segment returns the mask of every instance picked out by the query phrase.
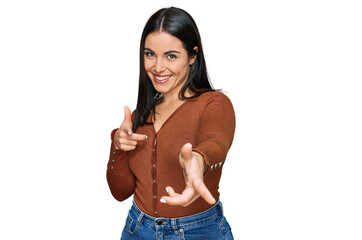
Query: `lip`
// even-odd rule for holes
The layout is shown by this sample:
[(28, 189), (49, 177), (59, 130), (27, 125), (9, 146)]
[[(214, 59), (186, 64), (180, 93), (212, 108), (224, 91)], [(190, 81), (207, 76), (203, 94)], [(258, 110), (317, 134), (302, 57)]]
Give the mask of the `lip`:
[(171, 75), (154, 75), (154, 78), (155, 82), (160, 83), (165, 83), (173, 76)]

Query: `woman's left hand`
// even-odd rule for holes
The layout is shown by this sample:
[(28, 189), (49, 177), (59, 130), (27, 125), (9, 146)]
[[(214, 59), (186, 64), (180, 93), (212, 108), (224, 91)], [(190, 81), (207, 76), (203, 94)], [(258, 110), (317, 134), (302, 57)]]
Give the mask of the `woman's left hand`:
[(193, 202), (201, 196), (207, 202), (212, 205), (216, 203), (216, 201), (210, 192), (205, 185), (203, 181), (203, 177), (205, 170), (206, 166), (203, 158), (201, 154), (192, 151), (192, 146), (189, 142), (182, 147), (181, 152), (179, 156), (179, 160), (183, 173), (186, 185), (184, 191), (180, 194), (176, 193), (172, 187), (168, 186), (166, 189), (169, 195), (170, 196), (163, 196), (160, 201), (171, 205), (176, 205), (187, 206)]

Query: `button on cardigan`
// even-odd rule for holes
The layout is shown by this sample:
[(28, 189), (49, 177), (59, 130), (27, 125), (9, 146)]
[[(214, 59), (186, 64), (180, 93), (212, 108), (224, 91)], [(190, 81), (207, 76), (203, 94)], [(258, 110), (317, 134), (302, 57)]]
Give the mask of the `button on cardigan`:
[[(191, 143), (194, 150), (202, 155), (208, 168), (204, 176), (204, 183), (215, 199), (219, 199), (219, 183), (225, 159), (233, 139), (235, 127), (235, 116), (232, 104), (226, 95), (217, 91), (204, 93), (196, 98), (186, 100), (181, 106), (176, 109), (164, 123), (156, 134), (150, 113), (145, 123), (137, 128), (136, 132), (149, 136), (145, 141), (138, 141), (136, 149), (128, 152), (116, 149), (113, 143), (111, 145), (110, 156), (107, 167), (107, 180), (111, 193), (118, 201), (122, 201), (134, 194), (134, 200), (138, 207), (147, 214), (154, 217), (176, 218), (199, 213), (211, 207), (204, 199), (200, 197), (187, 207), (179, 206), (173, 206), (159, 202), (162, 196), (168, 195), (165, 188), (170, 185), (177, 193), (181, 193), (185, 187), (185, 182), (179, 162), (179, 156), (182, 146), (187, 143)], [(111, 134), (112, 139), (117, 129), (114, 129)]]

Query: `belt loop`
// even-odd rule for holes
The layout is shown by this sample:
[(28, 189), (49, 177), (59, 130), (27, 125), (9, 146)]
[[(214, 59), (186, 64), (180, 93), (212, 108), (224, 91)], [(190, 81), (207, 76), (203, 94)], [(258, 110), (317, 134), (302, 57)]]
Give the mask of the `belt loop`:
[(137, 223), (140, 223), (144, 215), (144, 214), (141, 210), (140, 214), (137, 219)]
[(218, 201), (218, 203), (217, 203), (220, 209), (221, 215), (223, 216), (224, 215), (223, 206), (221, 202), (222, 201)]
[(173, 232), (177, 232), (178, 228), (177, 227), (176, 218), (172, 218), (171, 221), (171, 223), (172, 229), (175, 231)]

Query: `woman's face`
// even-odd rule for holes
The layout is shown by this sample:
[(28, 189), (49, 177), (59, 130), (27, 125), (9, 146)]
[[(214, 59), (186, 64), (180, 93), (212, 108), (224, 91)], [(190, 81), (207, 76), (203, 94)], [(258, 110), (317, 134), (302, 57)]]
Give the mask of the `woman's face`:
[(163, 93), (165, 98), (171, 97), (172, 98), (178, 96), (179, 92), (186, 81), (189, 71), (189, 66), (194, 63), (196, 56), (189, 58), (186, 50), (179, 39), (166, 32), (158, 31), (149, 34), (145, 39), (144, 62), (145, 69), (155, 88), (158, 92)]

